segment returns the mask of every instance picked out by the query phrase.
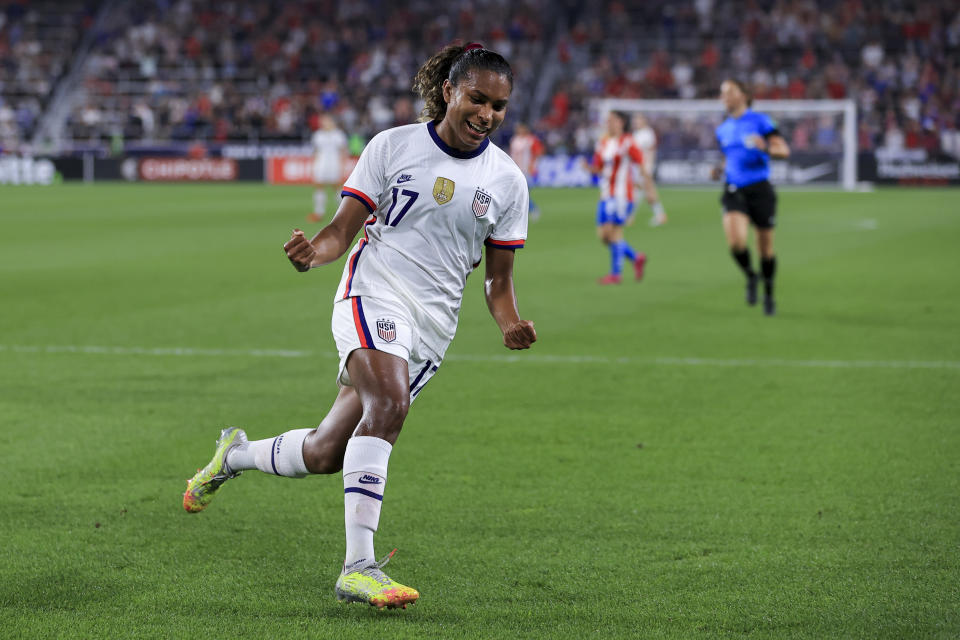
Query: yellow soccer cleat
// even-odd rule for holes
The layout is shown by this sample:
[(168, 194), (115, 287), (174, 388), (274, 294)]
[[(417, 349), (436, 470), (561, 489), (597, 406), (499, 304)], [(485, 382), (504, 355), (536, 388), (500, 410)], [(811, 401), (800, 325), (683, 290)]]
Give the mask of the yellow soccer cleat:
[(195, 513), (204, 510), (212, 499), (215, 493), (226, 480), (238, 476), (241, 472), (231, 473), (225, 462), (227, 453), (234, 447), (247, 443), (247, 438), (244, 430), (234, 427), (230, 427), (223, 430), (217, 442), (214, 457), (203, 469), (198, 470), (194, 476), (187, 481), (187, 489), (183, 496), (183, 508), (188, 512)]
[(418, 591), (395, 581), (380, 570), (387, 563), (396, 551), (395, 548), (389, 555), (379, 562), (370, 564), (360, 569), (355, 569), (341, 574), (335, 586), (337, 600), (343, 602), (356, 602), (367, 603), (378, 608), (405, 608), (409, 604), (415, 603), (419, 596)]

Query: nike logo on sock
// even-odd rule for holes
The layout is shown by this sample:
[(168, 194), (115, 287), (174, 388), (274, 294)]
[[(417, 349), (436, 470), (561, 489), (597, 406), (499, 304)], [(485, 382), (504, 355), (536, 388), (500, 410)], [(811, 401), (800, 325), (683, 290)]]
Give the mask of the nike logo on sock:
[(343, 574), (347, 574), (365, 568), (371, 563), (365, 559), (367, 558), (362, 558), (359, 560), (354, 562), (349, 565), (344, 564), (342, 572)]
[(364, 484), (381, 484), (381, 479), (373, 475), (365, 474), (359, 478), (359, 483)]

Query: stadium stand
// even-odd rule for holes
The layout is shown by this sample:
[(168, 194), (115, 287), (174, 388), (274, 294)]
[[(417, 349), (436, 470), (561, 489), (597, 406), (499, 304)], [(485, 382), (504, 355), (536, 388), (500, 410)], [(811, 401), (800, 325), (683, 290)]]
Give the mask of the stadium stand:
[[(960, 11), (951, 0), (864, 3), (857, 0), (752, 0), (747, 2), (650, 0), (642, 3), (606, 0), (602, 3), (579, 3), (568, 12), (566, 26), (558, 36), (558, 58), (563, 68), (552, 91), (552, 101), (540, 128), (551, 148), (589, 149), (587, 101), (595, 97), (654, 98), (714, 98), (724, 77), (736, 77), (753, 86), (756, 98), (830, 99), (853, 98), (858, 102), (859, 148), (924, 148), (958, 155), (960, 115)], [(814, 119), (793, 142), (801, 149), (834, 142)], [(691, 140), (678, 136), (677, 144), (691, 144)]]
[[(333, 111), (347, 130), (365, 137), (395, 124), (414, 120), (418, 110), (408, 87), (419, 62), (442, 45), (457, 39), (481, 41), (512, 60), (519, 85), (533, 89), (514, 94), (510, 120), (531, 120), (551, 152), (590, 150), (595, 129), (586, 105), (597, 97), (714, 98), (721, 80), (732, 75), (752, 84), (757, 98), (854, 98), (859, 108), (859, 149), (910, 148), (960, 154), (960, 12), (951, 0), (863, 2), (859, 0), (647, 0), (638, 3), (625, 0), (486, 0), (472, 3), (386, 2), (370, 0), (237, 1), (212, 3), (189, 0), (35, 2), (0, 0), (0, 143), (9, 152), (32, 140), (37, 146), (110, 150), (151, 143), (306, 142), (320, 112)], [(812, 119), (793, 130), (795, 148), (825, 148), (837, 143), (829, 125)], [(663, 145), (705, 144), (703, 131), (679, 131), (663, 136)], [(58, 120), (57, 140), (41, 140), (36, 126), (42, 115)], [(47, 114), (56, 84), (64, 86), (66, 108)], [(87, 51), (80, 46), (82, 37), (91, 40)], [(65, 77), (72, 64), (72, 83)]]
[(90, 26), (97, 3), (65, 0), (55, 1), (0, 0), (0, 150), (16, 151), (33, 135), (41, 116), (49, 103), (55, 87), (68, 70), (73, 53), (78, 46), (84, 30)]
[(541, 57), (544, 46), (539, 1), (491, 3), (481, 12), (467, 5), (444, 7), (425, 2), (385, 3), (372, 0), (349, 2), (234, 2), (213, 4), (184, 0), (174, 3), (132, 3), (120, 6), (111, 19), (110, 33), (89, 56), (68, 123), (73, 140), (106, 142), (119, 136), (128, 141), (197, 140), (220, 142), (305, 141), (320, 111), (334, 111), (346, 128), (367, 136), (395, 124), (412, 122), (417, 115), (409, 84), (419, 64), (438, 48), (457, 39), (476, 39), (512, 58), (519, 83), (535, 72), (531, 62)]

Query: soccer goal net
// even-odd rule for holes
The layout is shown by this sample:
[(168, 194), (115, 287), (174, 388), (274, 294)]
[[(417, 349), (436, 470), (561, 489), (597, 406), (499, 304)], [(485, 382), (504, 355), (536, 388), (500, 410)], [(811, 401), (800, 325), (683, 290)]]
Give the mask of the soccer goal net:
[[(787, 160), (771, 160), (771, 181), (777, 184), (809, 184), (840, 187), (852, 191), (857, 187), (857, 155), (856, 110), (854, 100), (756, 100), (751, 108), (771, 115), (791, 149), (791, 157)], [(629, 115), (642, 114), (656, 134), (657, 142), (655, 175), (657, 182), (665, 184), (711, 184), (710, 170), (721, 156), (715, 135), (715, 128), (727, 117), (719, 100), (669, 100), (601, 99), (591, 102), (593, 122), (603, 123), (609, 111), (620, 111)]]

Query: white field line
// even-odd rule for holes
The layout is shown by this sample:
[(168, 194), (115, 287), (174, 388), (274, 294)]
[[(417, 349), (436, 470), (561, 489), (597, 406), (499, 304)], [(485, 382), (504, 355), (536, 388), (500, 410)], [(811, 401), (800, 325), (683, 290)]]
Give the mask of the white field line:
[[(629, 356), (615, 357), (580, 355), (541, 355), (533, 353), (502, 355), (451, 354), (444, 359), (452, 361), (545, 364), (590, 364), (623, 365), (649, 364), (700, 367), (785, 367), (843, 369), (951, 369), (960, 370), (960, 361), (870, 360), (794, 360), (775, 358), (750, 358), (736, 359), (685, 357), (645, 357)], [(95, 355), (144, 356), (301, 358), (337, 358), (337, 353), (322, 351), (273, 349), (233, 349), (174, 347), (124, 347), (69, 345), (55, 345), (37, 346), (0, 344), (0, 353), (47, 354), (73, 353)]]

